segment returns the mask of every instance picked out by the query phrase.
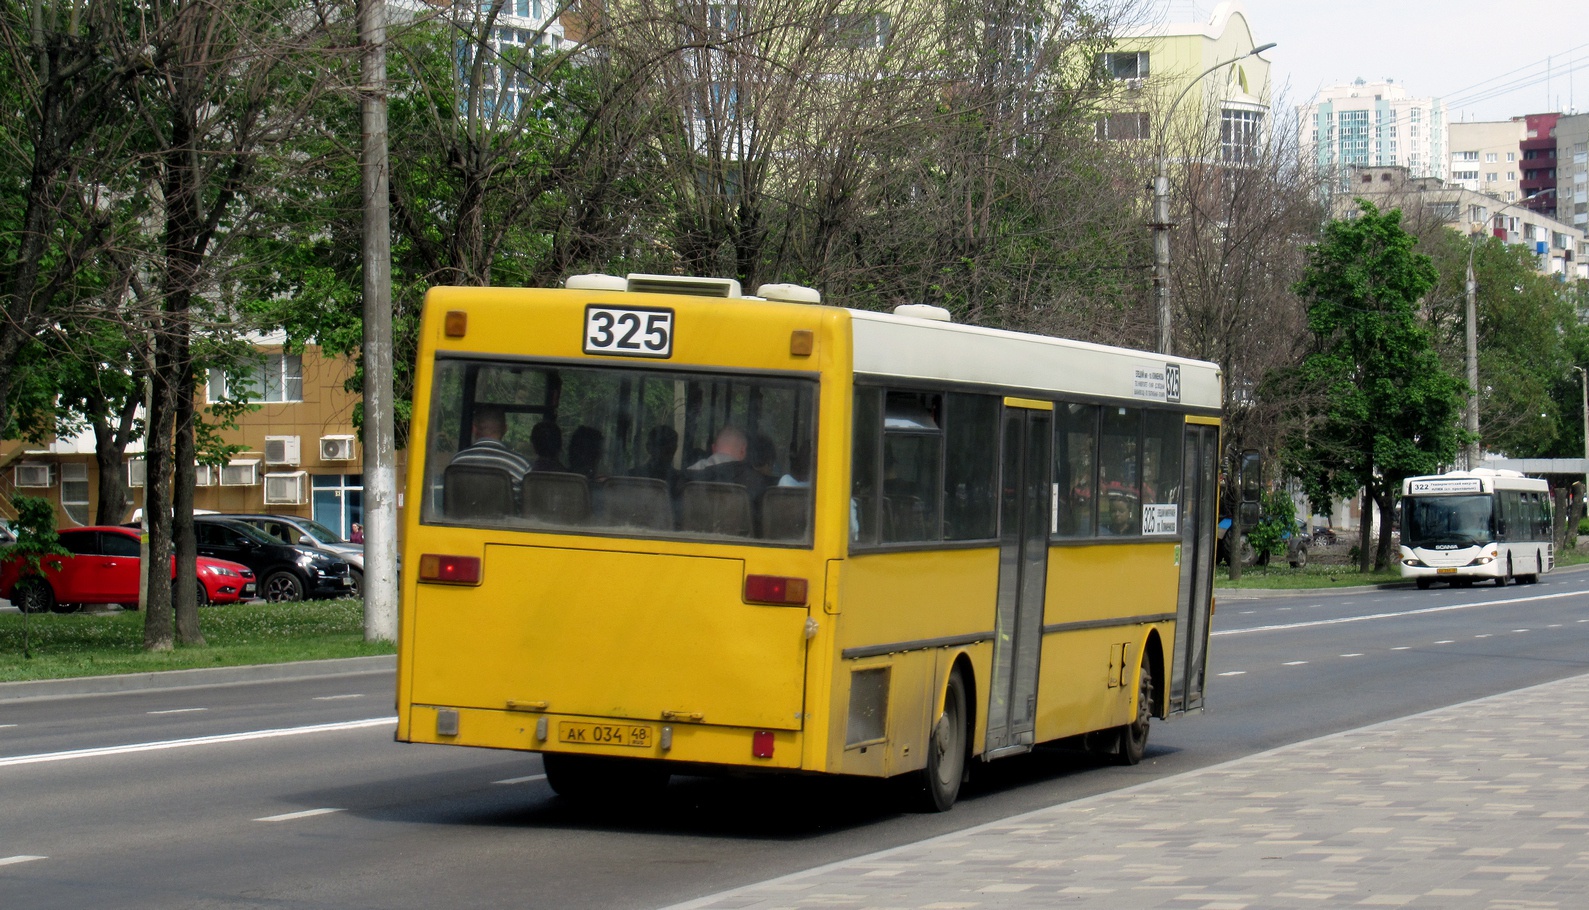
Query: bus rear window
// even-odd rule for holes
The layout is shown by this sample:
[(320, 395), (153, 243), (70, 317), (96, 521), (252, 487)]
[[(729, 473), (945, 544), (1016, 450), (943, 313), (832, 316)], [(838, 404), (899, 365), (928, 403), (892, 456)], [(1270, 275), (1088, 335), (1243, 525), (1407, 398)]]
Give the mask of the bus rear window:
[(817, 383), (806, 379), (443, 359), (436, 363), (426, 461), (426, 497), (422, 509), (423, 522), (607, 535), (746, 540), (810, 545)]

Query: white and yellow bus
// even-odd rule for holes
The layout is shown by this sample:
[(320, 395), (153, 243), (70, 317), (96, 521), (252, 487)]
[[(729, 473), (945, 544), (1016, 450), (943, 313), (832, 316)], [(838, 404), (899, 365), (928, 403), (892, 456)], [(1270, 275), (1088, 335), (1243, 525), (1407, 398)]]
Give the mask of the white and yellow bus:
[(542, 752), (550, 785), (560, 794), (602, 796), (661, 784), (675, 770), (749, 769), (901, 778), (924, 808), (948, 809), (972, 765), (1077, 735), (1128, 764), (1142, 758), (1150, 719), (1202, 709), (1214, 558), (1221, 375), (1212, 363), (951, 323), (942, 309), (916, 306), (887, 315), (823, 305), (812, 288), (771, 284), (746, 297), (731, 279), (582, 275), (562, 289), (435, 288), (428, 293), (420, 336), (405, 517), (403, 596), (398, 676), (399, 740)]

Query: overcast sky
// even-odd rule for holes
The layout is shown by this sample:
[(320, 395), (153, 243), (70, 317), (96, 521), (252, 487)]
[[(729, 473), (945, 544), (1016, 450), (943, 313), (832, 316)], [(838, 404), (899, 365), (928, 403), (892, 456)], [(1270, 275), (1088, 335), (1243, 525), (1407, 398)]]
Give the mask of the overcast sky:
[[(1512, 0), (1502, 3), (1473, 0), (1243, 0), (1256, 44), (1279, 43), (1263, 56), (1271, 61), (1277, 107), (1283, 100), (1293, 106), (1311, 99), (1320, 87), (1363, 79), (1374, 81), (1389, 77), (1417, 97), (1440, 97), (1446, 102), (1450, 121), (1503, 120), (1518, 115), (1551, 111), (1589, 111), (1589, 6), (1584, 0)], [(1206, 21), (1217, 4), (1214, 0), (1149, 0), (1161, 16), (1167, 11), (1173, 21)]]

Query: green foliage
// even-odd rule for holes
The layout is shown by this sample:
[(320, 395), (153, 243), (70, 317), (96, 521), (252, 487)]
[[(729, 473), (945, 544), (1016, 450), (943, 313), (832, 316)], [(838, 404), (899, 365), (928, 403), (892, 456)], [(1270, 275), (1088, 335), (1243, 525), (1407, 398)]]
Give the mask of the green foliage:
[(1577, 527), (1577, 534), (1580, 536), (1589, 536), (1589, 517), (1586, 517), (1579, 520)]
[(1248, 540), (1258, 558), (1262, 560), (1264, 556), (1281, 556), (1286, 554), (1288, 537), (1296, 532), (1295, 504), (1288, 493), (1277, 489), (1266, 492), (1262, 498), (1262, 515), (1256, 527), (1246, 530)]
[(47, 499), (16, 494), (11, 500), (18, 516), (10, 522), (17, 541), (0, 549), (0, 560), (16, 560), (21, 562), (23, 575), (41, 574), (45, 568), (58, 568), (61, 562), (50, 558), (71, 555), (59, 545), (54, 505)]
[[(1321, 241), (1309, 248), (1309, 265), (1296, 289), (1308, 302), (1308, 322), (1315, 346), (1299, 368), (1282, 379), (1283, 390), (1302, 401), (1302, 415), (1283, 440), (1282, 457), (1288, 472), (1300, 479), (1309, 501), (1324, 502), (1367, 488), (1383, 513), (1388, 513), (1404, 477), (1435, 472), (1452, 460), (1465, 436), (1458, 423), (1466, 385), (1446, 370), (1432, 346), (1429, 332), (1418, 316), (1418, 301), (1435, 284), (1436, 272), (1428, 256), (1413, 252), (1414, 238), (1401, 227), (1399, 209), (1384, 213), (1361, 200), (1359, 218), (1330, 222)], [(1380, 558), (1384, 560), (1389, 537), (1381, 536)]]

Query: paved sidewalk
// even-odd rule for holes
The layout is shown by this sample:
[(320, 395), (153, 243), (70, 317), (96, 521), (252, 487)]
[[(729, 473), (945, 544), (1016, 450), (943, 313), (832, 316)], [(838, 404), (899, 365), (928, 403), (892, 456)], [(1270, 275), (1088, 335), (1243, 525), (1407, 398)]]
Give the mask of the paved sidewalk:
[(669, 910), (775, 910), (789, 908), (845, 908), (851, 910), (978, 910), (982, 908), (1068, 908), (1234, 910), (1305, 907), (1493, 908), (1499, 910), (1589, 907), (1589, 698), (1589, 676), (1582, 676), (1321, 738), (682, 904)]

